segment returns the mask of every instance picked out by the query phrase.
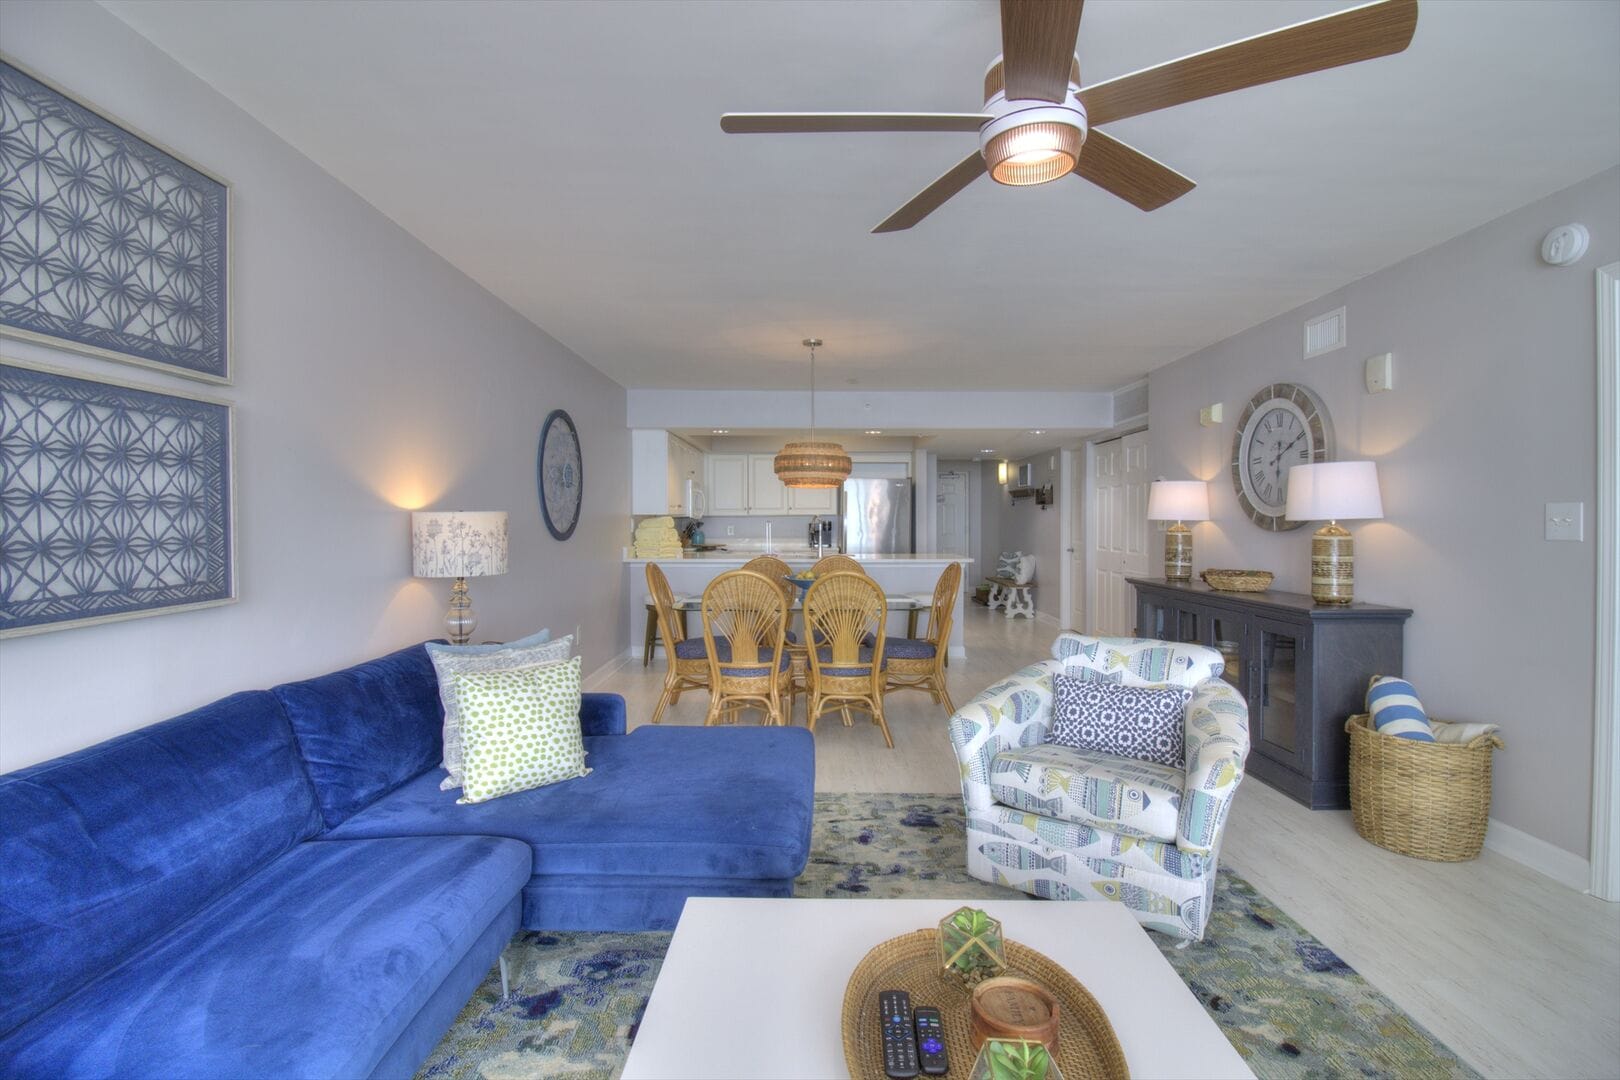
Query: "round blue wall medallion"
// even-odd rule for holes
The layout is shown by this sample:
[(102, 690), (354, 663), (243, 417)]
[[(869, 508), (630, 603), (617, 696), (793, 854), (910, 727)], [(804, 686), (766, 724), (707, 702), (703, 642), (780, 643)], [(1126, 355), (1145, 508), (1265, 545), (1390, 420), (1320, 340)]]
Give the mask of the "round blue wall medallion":
[(549, 532), (559, 541), (565, 541), (573, 534), (580, 515), (583, 489), (583, 474), (581, 446), (575, 425), (565, 410), (557, 409), (549, 414), (543, 425), (537, 456), (537, 481), (542, 514)]

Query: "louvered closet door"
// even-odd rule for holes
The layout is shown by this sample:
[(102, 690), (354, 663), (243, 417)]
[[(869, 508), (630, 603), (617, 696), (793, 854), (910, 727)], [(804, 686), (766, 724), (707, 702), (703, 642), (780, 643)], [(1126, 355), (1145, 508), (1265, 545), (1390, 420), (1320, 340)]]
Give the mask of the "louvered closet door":
[(1092, 632), (1107, 636), (1126, 636), (1135, 632), (1135, 594), (1125, 578), (1146, 575), (1150, 566), (1148, 525), (1145, 513), (1150, 480), (1146, 431), (1096, 445), (1094, 454), (1096, 523), (1093, 557), (1096, 625)]

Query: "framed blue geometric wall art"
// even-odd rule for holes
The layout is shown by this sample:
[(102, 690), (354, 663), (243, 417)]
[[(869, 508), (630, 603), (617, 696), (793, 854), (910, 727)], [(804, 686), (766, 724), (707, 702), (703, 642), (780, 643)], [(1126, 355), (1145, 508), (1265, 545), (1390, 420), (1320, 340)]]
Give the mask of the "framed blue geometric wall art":
[(226, 604), (235, 600), (233, 418), (230, 404), (183, 393), (165, 392), (6, 359), (0, 361), (0, 638), (92, 623)]
[(0, 58), (0, 334), (155, 368), (206, 381), (229, 383), (231, 375), (229, 299), (230, 188), (227, 183), (13, 62)]

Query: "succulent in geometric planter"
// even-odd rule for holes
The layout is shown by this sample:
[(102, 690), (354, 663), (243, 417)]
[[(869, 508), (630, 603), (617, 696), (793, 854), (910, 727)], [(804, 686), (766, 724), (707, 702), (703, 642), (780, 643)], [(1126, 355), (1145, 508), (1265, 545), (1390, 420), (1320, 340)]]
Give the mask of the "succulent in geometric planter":
[(1062, 1075), (1055, 1060), (1045, 1046), (1038, 1042), (990, 1039), (983, 1044), (970, 1075), (970, 1080), (1062, 1080)]
[(938, 937), (940, 960), (943, 971), (966, 987), (973, 987), (984, 980), (1000, 974), (1006, 969), (1001, 923), (981, 910), (963, 906), (940, 921), (938, 928)]

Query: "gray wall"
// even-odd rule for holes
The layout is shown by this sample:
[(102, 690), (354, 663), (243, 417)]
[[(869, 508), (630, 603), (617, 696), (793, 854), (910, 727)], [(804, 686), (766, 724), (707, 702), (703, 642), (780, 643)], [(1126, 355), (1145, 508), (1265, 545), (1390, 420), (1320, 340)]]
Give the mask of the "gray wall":
[(981, 580), (995, 572), (1000, 553), (1009, 549), (1003, 543), (1003, 520), (1007, 509), (1006, 488), (998, 481), (998, 462), (992, 460), (980, 462), (980, 499), (977, 509), (979, 524), (979, 546), (982, 560), (975, 568), (978, 572), (971, 575), (969, 592), (974, 591)]
[[(122, 365), (5, 341), (8, 355), (213, 394), (236, 402), (240, 603), (217, 609), (51, 633), (0, 642), (0, 769), (8, 769), (95, 742), (235, 691), (327, 671), (439, 633), (449, 583), (410, 578), (407, 507), (506, 509), (511, 521), (511, 574), (470, 583), (483, 637), (505, 639), (540, 627), (583, 628), (586, 671), (624, 653), (619, 557), (626, 539), (628, 463), (625, 391), (465, 277), (105, 11), (95, 4), (6, 3), (2, 46), (9, 54), (234, 182), (235, 386), (216, 389)], [(551, 540), (538, 515), (534, 461), (540, 424), (556, 406), (569, 409), (582, 435), (587, 485), (582, 523), (566, 545)]]
[[(1542, 540), (1544, 502), (1583, 501), (1591, 514), (1595, 492), (1595, 269), (1620, 257), (1620, 170), (1611, 170), (1165, 367), (1151, 375), (1151, 462), (1155, 475), (1210, 480), (1212, 521), (1195, 526), (1195, 571), (1212, 566), (1265, 568), (1277, 573), (1277, 588), (1307, 592), (1311, 526), (1283, 534), (1264, 533), (1241, 516), (1227, 471), (1236, 420), (1248, 397), (1272, 380), (1304, 383), (1323, 398), (1337, 433), (1338, 457), (1378, 462), (1386, 518), (1355, 524), (1357, 599), (1413, 607), (1406, 638), (1407, 670), (1428, 710), (1438, 717), (1500, 723), (1509, 749), (1497, 757), (1493, 819), (1585, 858), (1588, 847), (1593, 716), (1595, 544), (1552, 543)], [(1538, 261), (1539, 244), (1548, 228), (1579, 221), (1592, 231), (1592, 249), (1574, 268), (1553, 269)], [(1346, 305), (1348, 347), (1311, 360), (1301, 360), (1304, 321)], [(1387, 350), (1396, 354), (1395, 390), (1368, 396), (1363, 387), (1363, 360)], [(1206, 430), (1197, 423), (1200, 406), (1223, 402), (1226, 423)]]

